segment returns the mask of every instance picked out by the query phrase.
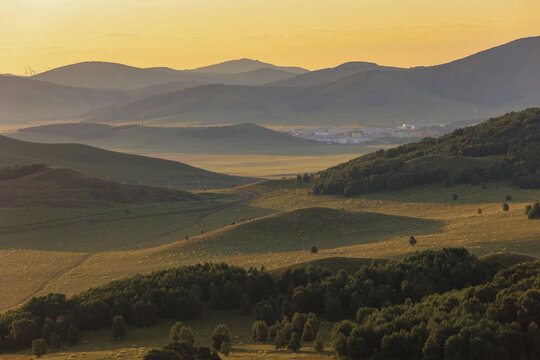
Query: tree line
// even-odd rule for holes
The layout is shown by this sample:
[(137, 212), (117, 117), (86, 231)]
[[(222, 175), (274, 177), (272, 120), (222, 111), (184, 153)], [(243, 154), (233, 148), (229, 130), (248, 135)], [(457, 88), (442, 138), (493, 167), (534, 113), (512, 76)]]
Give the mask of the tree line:
[[(384, 264), (375, 263), (362, 267), (355, 275), (342, 271), (334, 273), (327, 268), (310, 266), (285, 270), (278, 275), (272, 275), (263, 269), (246, 269), (225, 264), (212, 264), (208, 263), (169, 269), (116, 281), (88, 290), (70, 298), (58, 293), (33, 298), (19, 308), (0, 315), (0, 350), (9, 351), (30, 347), (34, 339), (43, 339), (51, 347), (64, 343), (77, 343), (81, 331), (113, 326), (114, 319), (122, 318), (126, 323), (141, 327), (151, 326), (158, 317), (185, 320), (200, 317), (204, 306), (212, 309), (237, 310), (245, 313), (254, 312), (258, 320), (264, 321), (269, 328), (286, 318), (293, 319), (296, 312), (307, 315), (311, 313), (333, 320), (354, 318), (361, 307), (378, 308), (418, 301), (429, 295), (481, 284), (491, 280), (501, 267), (492, 263), (481, 261), (463, 249), (445, 249), (438, 251), (426, 251), (413, 254), (400, 261), (392, 261)], [(301, 328), (297, 336), (304, 336)]]

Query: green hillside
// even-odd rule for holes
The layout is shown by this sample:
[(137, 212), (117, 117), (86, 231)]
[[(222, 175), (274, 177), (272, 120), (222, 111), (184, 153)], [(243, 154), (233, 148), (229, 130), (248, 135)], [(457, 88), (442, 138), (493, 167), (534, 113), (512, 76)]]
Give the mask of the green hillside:
[(167, 186), (185, 189), (212, 188), (225, 188), (237, 185), (253, 182), (253, 179), (225, 175), (204, 170), (182, 163), (148, 157), (120, 153), (78, 144), (41, 144), (22, 141), (0, 136), (0, 167), (4, 167), (19, 164), (42, 163), (57, 167), (66, 167), (82, 173), (88, 176), (104, 179), (127, 182), (135, 184), (156, 185)]
[(382, 150), (365, 155), (321, 172), (314, 180), (313, 194), (336, 194), (353, 195), (384, 190), (399, 190), (413, 185), (424, 184), (446, 180), (447, 184), (454, 183), (466, 183), (479, 184), (485, 181), (499, 179), (510, 179), (521, 188), (540, 188), (540, 108), (532, 108), (523, 111), (510, 113), (475, 126), (460, 129), (436, 139), (426, 138), (419, 142), (403, 145), (386, 151)]

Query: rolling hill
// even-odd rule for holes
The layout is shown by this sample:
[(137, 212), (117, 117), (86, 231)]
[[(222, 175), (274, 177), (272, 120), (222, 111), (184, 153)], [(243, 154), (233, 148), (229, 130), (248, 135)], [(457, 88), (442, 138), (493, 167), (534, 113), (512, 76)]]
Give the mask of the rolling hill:
[(0, 136), (0, 166), (4, 167), (18, 164), (43, 163), (55, 167), (66, 167), (92, 177), (139, 184), (168, 186), (185, 189), (210, 188), (224, 188), (253, 182), (253, 179), (225, 175), (204, 170), (182, 163), (148, 157), (120, 153), (78, 144), (44, 144), (27, 142)]
[[(123, 184), (89, 177), (67, 168), (51, 168), (45, 165), (35, 164), (29, 165), (0, 169), (0, 202), (3, 208), (38, 206), (52, 207), (57, 206), (69, 206), (80, 207), (92, 205), (167, 202), (194, 200), (201, 199), (196, 195), (185, 191), (140, 185)], [(11, 173), (17, 176), (4, 176)]]
[[(436, 66), (388, 71), (378, 69), (361, 71), (334, 82), (307, 86), (242, 86), (220, 85), (204, 86), (160, 95), (133, 102), (117, 107), (114, 112), (112, 108), (99, 109), (85, 115), (87, 120), (100, 122), (116, 120), (126, 121), (136, 119), (159, 119), (165, 121), (229, 122), (248, 121), (263, 124), (305, 123), (314, 124), (325, 124), (362, 123), (374, 126), (384, 126), (400, 124), (404, 122), (425, 123), (443, 123), (489, 117), (509, 111), (538, 105), (540, 94), (540, 76), (537, 64), (540, 63), (540, 36), (517, 40), (470, 56), (453, 62)], [(305, 77), (318, 76), (308, 72)]]
[(311, 86), (334, 82), (355, 74), (366, 71), (379, 70), (397, 70), (400, 68), (381, 66), (374, 63), (366, 62), (347, 62), (336, 67), (317, 70), (295, 76), (295, 77), (283, 80), (276, 81), (268, 84), (270, 86)]
[(216, 64), (192, 69), (196, 72), (213, 73), (240, 73), (252, 71), (260, 69), (269, 69), (285, 71), (290, 73), (301, 74), (310, 71), (299, 67), (284, 67), (262, 62), (258, 60), (254, 60), (245, 58), (232, 60)]
[(403, 145), (386, 151), (382, 150), (359, 157), (321, 172), (314, 180), (313, 189), (314, 194), (332, 194), (355, 195), (386, 190), (399, 190), (415, 185), (446, 181), (447, 187), (451, 184), (468, 183), (476, 185), (489, 180), (511, 179), (517, 186), (528, 189), (540, 188), (540, 108), (532, 108), (515, 113), (510, 113), (474, 126), (459, 129), (435, 139), (426, 138), (419, 142)]
[(216, 83), (231, 84), (257, 85), (293, 77), (302, 71), (296, 68), (284, 68), (251, 60), (245, 59), (237, 62), (234, 61), (194, 70), (177, 70), (169, 68), (139, 68), (116, 63), (104, 62), (82, 62), (53, 69), (33, 76), (34, 79), (75, 87), (132, 90), (144, 87), (159, 85), (164, 85), (166, 90), (166, 83), (193, 82), (200, 84), (212, 84)]
[(114, 127), (105, 124), (83, 123), (72, 123), (68, 124), (55, 124), (24, 128), (8, 136), (20, 140), (50, 143), (60, 143), (73, 142), (111, 149), (149, 153), (233, 154), (303, 155), (310, 155), (340, 151), (349, 151), (354, 153), (358, 146), (350, 145), (331, 145), (296, 137), (249, 123), (233, 125), (198, 127), (179, 127), (175, 128), (161, 127), (143, 127), (135, 125), (118, 126)]
[(60, 85), (28, 78), (2, 75), (0, 79), (0, 123), (19, 123), (24, 121), (41, 120), (54, 120), (78, 117), (81, 113), (102, 105), (128, 101), (131, 97), (123, 92), (115, 90), (91, 89), (86, 89)]

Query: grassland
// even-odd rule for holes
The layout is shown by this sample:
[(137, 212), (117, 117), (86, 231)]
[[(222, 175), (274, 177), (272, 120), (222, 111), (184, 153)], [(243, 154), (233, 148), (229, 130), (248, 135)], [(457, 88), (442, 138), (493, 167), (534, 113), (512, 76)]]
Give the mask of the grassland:
[[(412, 251), (450, 246), (465, 246), (477, 255), (494, 254), (494, 260), (509, 252), (540, 257), (540, 224), (536, 221), (528, 220), (524, 214), (524, 206), (540, 197), (540, 190), (524, 190), (502, 182), (488, 182), (486, 186), (456, 185), (449, 187), (439, 184), (411, 188), (405, 191), (377, 193), (354, 197), (308, 195), (309, 185), (297, 185), (294, 180), (270, 180), (260, 183), (237, 188), (236, 192), (202, 193), (206, 200), (173, 205), (118, 206), (113, 208), (63, 209), (5, 209), (0, 212), (0, 244), (4, 244), (0, 251), (2, 287), (7, 290), (0, 295), (0, 306), (4, 309), (14, 306), (32, 295), (53, 292), (72, 294), (115, 279), (168, 267), (205, 261), (222, 261), (243, 266), (262, 266), (278, 272), (282, 267), (309, 262), (320, 263), (335, 267), (336, 257), (353, 272), (359, 264), (376, 259), (399, 258)], [(170, 322), (161, 322), (151, 330), (129, 328), (127, 337), (120, 341), (112, 340), (109, 330), (84, 333), (81, 344), (45, 357), (52, 359), (140, 359), (149, 348), (163, 344)], [(209, 332), (216, 322), (225, 322), (235, 329), (231, 359), (307, 359), (328, 358), (332, 354), (317, 355), (309, 346), (297, 354), (274, 350), (272, 345), (255, 344), (249, 339), (251, 318), (232, 313), (208, 313), (199, 321), (190, 323), (200, 344), (207, 344)], [(28, 359), (27, 353), (1, 356), (0, 359)], [(507, 195), (511, 195), (509, 212), (501, 209)], [(415, 247), (409, 245), (408, 238), (412, 234), (419, 241)], [(312, 245), (318, 246), (319, 252), (313, 255), (309, 251)]]

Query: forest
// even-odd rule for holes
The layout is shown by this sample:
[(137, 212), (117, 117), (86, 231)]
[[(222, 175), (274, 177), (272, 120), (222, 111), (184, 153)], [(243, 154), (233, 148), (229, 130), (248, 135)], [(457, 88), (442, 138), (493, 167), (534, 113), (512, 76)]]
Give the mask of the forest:
[[(338, 354), (360, 359), (388, 358), (388, 351), (398, 346), (407, 347), (408, 358), (412, 359), (431, 345), (436, 354), (455, 344), (456, 349), (469, 349), (469, 341), (480, 341), (470, 334), (485, 333), (495, 348), (504, 347), (511, 356), (522, 350), (528, 356), (537, 350), (533, 345), (535, 324), (540, 323), (540, 261), (505, 269), (498, 263), (480, 260), (462, 248), (450, 248), (437, 251), (429, 250), (412, 254), (401, 260), (384, 263), (374, 262), (351, 275), (343, 270), (333, 273), (327, 268), (308, 266), (285, 270), (276, 276), (262, 269), (246, 269), (225, 264), (201, 264), (165, 270), (115, 281), (68, 298), (60, 293), (33, 298), (19, 308), (0, 315), (0, 344), (3, 352), (30, 347), (34, 339), (42, 339), (48, 344), (77, 343), (80, 331), (110, 327), (119, 315), (127, 323), (142, 327), (150, 326), (158, 317), (182, 320), (200, 317), (204, 307), (255, 313), (257, 319), (276, 331), (283, 318), (293, 319), (297, 313), (314, 315), (336, 321), (344, 320), (334, 333), (333, 343)], [(519, 338), (524, 345), (518, 348), (507, 348), (507, 339)]]
[[(448, 186), (452, 183), (469, 183), (477, 185), (488, 180), (510, 179), (519, 188), (540, 188), (540, 108), (531, 108), (518, 112), (514, 112), (489, 120), (477, 125), (458, 129), (438, 138), (425, 138), (419, 142), (407, 144), (394, 148), (373, 152), (320, 172), (313, 177), (312, 194), (340, 194), (349, 196), (386, 190), (400, 190), (411, 186), (437, 182), (446, 180)], [(419, 166), (411, 164), (411, 160), (424, 158), (429, 156), (482, 158), (491, 157), (490, 165), (486, 168), (475, 166), (455, 171), (449, 171), (441, 166)]]

